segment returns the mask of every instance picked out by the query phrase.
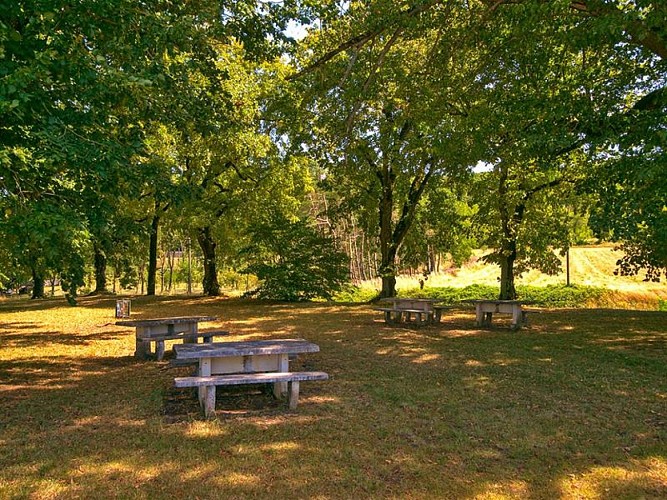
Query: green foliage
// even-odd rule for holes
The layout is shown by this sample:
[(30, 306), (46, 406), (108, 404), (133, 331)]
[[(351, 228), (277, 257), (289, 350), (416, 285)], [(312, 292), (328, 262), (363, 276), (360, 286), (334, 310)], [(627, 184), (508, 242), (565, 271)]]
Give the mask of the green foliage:
[[(544, 307), (584, 307), (588, 301), (602, 297), (606, 290), (598, 287), (583, 286), (549, 285), (544, 287), (520, 285), (517, 287), (518, 299)], [(405, 290), (400, 296), (439, 299), (445, 304), (457, 304), (464, 300), (475, 299), (497, 299), (497, 288), (489, 285), (471, 285), (464, 288), (446, 287)]]
[(667, 300), (658, 300), (658, 310), (667, 312)]
[(601, 298), (606, 292), (605, 288), (579, 285), (549, 285), (544, 287), (528, 286), (523, 286), (519, 285), (517, 291), (520, 299), (546, 307), (583, 307), (589, 301)]
[(341, 303), (365, 303), (377, 298), (378, 294), (378, 291), (371, 288), (363, 288), (351, 284), (347, 284), (338, 292), (333, 297), (333, 301)]
[(426, 287), (423, 289), (415, 288), (402, 291), (399, 296), (408, 297), (437, 299), (448, 305), (459, 303), (464, 300), (473, 299), (493, 299), (497, 298), (497, 286), (475, 284), (464, 287), (436, 287), (430, 288)]
[(274, 221), (258, 224), (251, 229), (251, 244), (244, 252), (252, 262), (243, 272), (255, 275), (261, 280), (261, 285), (252, 293), (258, 297), (289, 301), (297, 301), (318, 298), (330, 299), (348, 280), (349, 261), (345, 254), (336, 250), (333, 241), (320, 233), (306, 220), (290, 221), (279, 215)]
[(174, 271), (173, 280), (178, 283), (188, 283), (188, 273), (190, 273), (191, 281), (193, 283), (201, 283), (203, 279), (203, 268), (200, 259), (193, 258), (189, 266), (187, 259), (184, 258), (179, 261), (175, 267)]

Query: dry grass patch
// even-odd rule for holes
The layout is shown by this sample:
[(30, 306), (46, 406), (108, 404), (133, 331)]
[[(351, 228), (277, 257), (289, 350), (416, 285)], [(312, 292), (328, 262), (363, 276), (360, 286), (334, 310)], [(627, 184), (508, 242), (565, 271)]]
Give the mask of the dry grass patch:
[(133, 330), (114, 326), (112, 299), (85, 299), (78, 308), (70, 308), (62, 301), (6, 301), (0, 305), (0, 498), (452, 498), (662, 498), (667, 496), (667, 312), (599, 310), (548, 311), (536, 317), (530, 329), (512, 333), (505, 322), (491, 330), (476, 329), (472, 311), (460, 310), (448, 314), (441, 325), (413, 329), (384, 325), (379, 314), (366, 306), (264, 304), (226, 299), (140, 298), (133, 300), (133, 317), (196, 314), (217, 316), (219, 320), (200, 327), (233, 331), (234, 339), (302, 337), (319, 344), (322, 352), (297, 358), (296, 367), (329, 372), (330, 381), (303, 383), (301, 405), (295, 413), (263, 393), (232, 393), (219, 399), (217, 420), (201, 420), (194, 398), (171, 387), (177, 371), (166, 369), (166, 362), (135, 362)]

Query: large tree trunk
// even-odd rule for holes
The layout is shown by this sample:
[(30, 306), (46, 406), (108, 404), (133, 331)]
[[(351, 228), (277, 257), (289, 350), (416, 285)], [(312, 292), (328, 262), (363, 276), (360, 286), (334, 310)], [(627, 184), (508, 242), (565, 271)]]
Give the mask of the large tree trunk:
[(499, 175), (498, 196), (499, 208), (503, 238), (500, 248), (498, 260), (501, 270), (499, 300), (516, 300), (517, 296), (514, 281), (514, 266), (517, 256), (517, 231), (522, 222), (525, 205), (522, 204), (511, 206), (508, 201), (508, 190), (509, 168), (501, 162)]
[(157, 214), (157, 205), (156, 207), (156, 213), (153, 218), (150, 231), (149, 250), (148, 275), (147, 278), (147, 296), (154, 296), (156, 292), (157, 261), (158, 234), (160, 217)]
[(382, 185), (382, 192), (379, 207), (379, 226), (381, 260), (379, 272), (382, 282), (382, 289), (380, 294), (380, 298), (396, 297), (396, 272), (395, 267), (396, 247), (394, 243), (392, 222), (393, 204), (393, 185), (394, 179), (390, 169), (385, 168), (379, 177)]
[(500, 289), (499, 300), (516, 300), (517, 296), (515, 285), (514, 264), (517, 256), (516, 245), (516, 240), (508, 241), (500, 256), (499, 263), (501, 268)]
[(197, 237), (204, 256), (204, 268), (203, 289), (205, 295), (216, 296), (220, 295), (220, 286), (217, 279), (217, 275), (215, 251), (217, 245), (212, 236), (210, 226), (198, 229)]
[(94, 244), (94, 256), (95, 278), (95, 288), (93, 293), (107, 293), (107, 279), (106, 275), (107, 267), (107, 261), (106, 256), (98, 244)]
[(31, 299), (45, 298), (44, 279), (40, 272), (33, 266), (32, 271), (33, 286)]

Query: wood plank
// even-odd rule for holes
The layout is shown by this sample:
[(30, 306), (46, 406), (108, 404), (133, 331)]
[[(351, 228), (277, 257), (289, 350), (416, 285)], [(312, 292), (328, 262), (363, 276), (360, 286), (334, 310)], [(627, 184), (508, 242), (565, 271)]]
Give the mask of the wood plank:
[(233, 385), (254, 384), (284, 382), (303, 381), (324, 380), (328, 380), (328, 374), (324, 372), (268, 372), (270, 373), (234, 374), (207, 376), (185, 377), (178, 377), (174, 378), (175, 387), (181, 388), (190, 387), (200, 387), (222, 385)]
[(128, 320), (114, 322), (119, 326), (144, 327), (147, 326), (170, 325), (175, 325), (173, 324), (213, 321), (218, 319), (217, 317), (209, 316), (186, 316), (182, 317), (172, 317), (148, 319)]
[(246, 356), (253, 355), (287, 354), (300, 353), (314, 353), (320, 350), (318, 345), (307, 341), (303, 339), (279, 339), (275, 340), (242, 341), (234, 342), (218, 342), (206, 344), (192, 344), (174, 345), (177, 359), (185, 359), (211, 357)]
[(206, 332), (202, 332), (194, 334), (186, 332), (178, 333), (170, 335), (166, 334), (151, 334), (147, 335), (137, 336), (138, 339), (146, 341), (163, 340), (175, 340), (187, 338), (204, 338), (216, 336), (224, 336), (229, 335), (229, 331), (210, 331)]

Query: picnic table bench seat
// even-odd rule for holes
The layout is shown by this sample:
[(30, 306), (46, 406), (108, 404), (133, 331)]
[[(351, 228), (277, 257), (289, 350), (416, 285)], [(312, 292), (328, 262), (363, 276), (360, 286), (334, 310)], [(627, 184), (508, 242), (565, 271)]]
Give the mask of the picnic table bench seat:
[(155, 351), (157, 360), (162, 360), (165, 352), (165, 340), (183, 340), (184, 343), (198, 340), (200, 337), (204, 343), (212, 343), (214, 337), (229, 335), (229, 331), (207, 331), (205, 332), (192, 333), (186, 332), (172, 333), (145, 335), (138, 335), (136, 340), (144, 342), (156, 342), (156, 347)]
[(274, 383), (289, 383), (289, 409), (296, 409), (299, 396), (299, 385), (300, 381), (323, 380), (328, 380), (328, 374), (324, 372), (264, 372), (260, 373), (245, 373), (202, 376), (178, 377), (174, 378), (174, 384), (176, 388), (197, 387), (208, 387), (206, 398), (202, 401), (204, 412), (207, 417), (215, 415), (215, 386)]
[(420, 324), (422, 321), (431, 322), (431, 313), (424, 309), (420, 309), (388, 307), (375, 307), (374, 310), (384, 312), (385, 318), (385, 322), (389, 323), (402, 321), (405, 316), (405, 321), (410, 321), (413, 314), (415, 315), (415, 319)]

